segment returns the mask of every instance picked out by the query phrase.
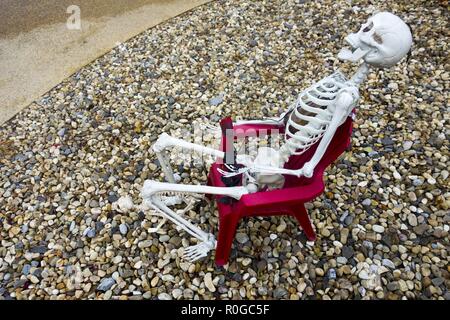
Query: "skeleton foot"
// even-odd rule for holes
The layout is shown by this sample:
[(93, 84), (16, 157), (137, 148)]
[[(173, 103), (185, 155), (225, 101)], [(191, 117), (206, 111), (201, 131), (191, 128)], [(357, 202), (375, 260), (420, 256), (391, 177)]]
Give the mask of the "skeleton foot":
[(183, 259), (184, 259), (190, 262), (195, 262), (195, 261), (200, 259), (206, 257), (211, 249), (205, 242), (203, 242), (196, 245), (186, 248), (183, 255)]

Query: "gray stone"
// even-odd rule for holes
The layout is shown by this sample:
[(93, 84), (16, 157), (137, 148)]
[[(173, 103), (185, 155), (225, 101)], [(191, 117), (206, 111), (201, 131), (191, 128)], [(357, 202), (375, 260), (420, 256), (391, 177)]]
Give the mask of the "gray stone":
[(161, 293), (158, 295), (158, 299), (161, 300), (172, 300), (172, 298), (169, 294), (165, 293)]
[(342, 254), (345, 258), (349, 259), (354, 256), (354, 251), (351, 247), (347, 246), (344, 246), (342, 249)]
[(279, 299), (287, 296), (288, 292), (283, 288), (279, 287), (275, 289), (273, 293), (274, 298)]
[(209, 100), (209, 105), (214, 106), (216, 106), (222, 103), (223, 101), (224, 96), (225, 95), (221, 94), (220, 95), (213, 98)]
[(443, 284), (445, 280), (443, 280), (445, 279), (441, 277), (438, 277), (434, 278), (431, 280), (434, 286), (438, 287)]
[(387, 284), (387, 289), (390, 291), (396, 291), (400, 289), (400, 286), (398, 282), (396, 280), (395, 282), (391, 282)]
[(31, 265), (27, 264), (25, 264), (22, 269), (22, 274), (24, 275), (28, 275), (30, 273)]
[(22, 233), (27, 233), (27, 232), (29, 228), (27, 224), (23, 224), (25, 225), (22, 225), (21, 230)]
[(108, 201), (111, 203), (113, 203), (117, 201), (118, 201), (119, 198), (118, 197), (116, 194), (110, 194), (108, 197)]
[(248, 46), (254, 47), (258, 45), (257, 41), (253, 39), (251, 40), (250, 40), (248, 44), (250, 45)]
[(331, 279), (336, 279), (336, 270), (332, 268), (331, 267), (328, 271), (328, 278)]
[(120, 223), (119, 230), (122, 235), (126, 235), (128, 231), (128, 229), (126, 224), (122, 223), (121, 225)]
[(14, 286), (13, 284), (14, 289), (18, 288), (22, 288), (27, 282), (29, 280), (25, 279), (18, 279), (20, 280), (16, 280), (14, 283)]
[(414, 233), (416, 233), (418, 235), (423, 235), (430, 227), (430, 226), (424, 223), (422, 224), (421, 224), (413, 228)]
[(394, 142), (390, 137), (386, 136), (388, 137), (384, 137), (381, 141), (381, 143), (385, 146), (389, 146), (393, 145)]
[(91, 228), (89, 228), (89, 230), (86, 235), (88, 236), (86, 237), (93, 238), (94, 238), (96, 234), (95, 230)]
[(349, 226), (353, 223), (354, 217), (352, 215), (348, 215), (345, 219), (344, 222), (345, 226)]
[(38, 253), (43, 254), (48, 250), (46, 245), (42, 245), (38, 246), (35, 246), (31, 248), (30, 247), (30, 252), (34, 253)]
[(249, 236), (248, 238), (247, 234), (243, 233), (237, 233), (236, 235), (236, 239), (239, 243), (243, 244), (247, 242), (248, 240), (249, 242)]
[(66, 130), (66, 128), (63, 128), (59, 130), (57, 134), (61, 137), (64, 137), (66, 133), (67, 128)]
[(391, 260), (387, 259), (383, 259), (382, 261), (382, 265), (391, 269), (395, 269), (395, 265)]
[(256, 290), (258, 290), (258, 294), (262, 296), (266, 296), (268, 293), (268, 291), (266, 287), (261, 286)]
[(159, 237), (159, 241), (163, 243), (164, 242), (166, 242), (170, 240), (170, 236), (166, 235), (162, 235)]
[(345, 265), (347, 263), (348, 259), (344, 257), (340, 256), (336, 258), (337, 263), (343, 265)]

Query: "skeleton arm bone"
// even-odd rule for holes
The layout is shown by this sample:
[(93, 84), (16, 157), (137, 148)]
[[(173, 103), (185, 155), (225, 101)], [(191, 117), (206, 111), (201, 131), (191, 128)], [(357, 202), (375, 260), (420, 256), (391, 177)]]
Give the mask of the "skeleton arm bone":
[(190, 150), (196, 151), (202, 154), (206, 154), (214, 156), (220, 158), (224, 158), (224, 152), (217, 150), (204, 146), (192, 143), (179, 139), (172, 137), (165, 133), (161, 134), (156, 142), (152, 147), (155, 152), (158, 159), (160, 163), (165, 176), (168, 182), (175, 183), (175, 177), (173, 171), (165, 154), (165, 149), (170, 148), (177, 146)]
[(221, 173), (226, 177), (241, 174), (241, 173), (249, 171), (253, 173), (260, 173), (268, 175), (274, 175), (278, 174), (287, 175), (293, 175), (299, 177), (303, 175), (303, 170), (301, 169), (294, 170), (276, 167), (257, 165), (248, 165), (248, 164), (243, 168), (241, 169), (236, 172), (231, 172), (229, 173), (225, 172)]
[(277, 125), (281, 125), (282, 123), (282, 119), (284, 118), (280, 117), (282, 118), (270, 118), (258, 120), (239, 120), (235, 121), (235, 124), (238, 125), (243, 125), (260, 124)]
[(295, 109), (297, 101), (296, 101), (290, 105), (289, 108), (278, 117), (272, 117), (264, 119), (258, 120), (238, 120), (234, 123), (237, 125), (258, 124), (281, 125), (284, 125), (284, 120), (287, 115), (292, 111)]
[(283, 112), (279, 117), (272, 117), (259, 120), (239, 120), (235, 121), (236, 126), (237, 125), (245, 125), (258, 124), (279, 125), (284, 125), (284, 120), (287, 115), (292, 111), (293, 111), (295, 107), (295, 103), (289, 107), (287, 111)]
[[(163, 154), (164, 149), (170, 147), (177, 146), (188, 149), (215, 156), (215, 157), (223, 159), (225, 154), (224, 152), (203, 146), (187, 142), (180, 139), (174, 138), (166, 134), (162, 134), (152, 148), (156, 153), (166, 176), (168, 177), (169, 182), (174, 183), (174, 181), (170, 181), (171, 177), (173, 180), (173, 174)], [(250, 171), (271, 174), (285, 174), (298, 176), (302, 175), (301, 170), (292, 170), (275, 167), (253, 165), (249, 159), (238, 154), (237, 159), (237, 163), (241, 164), (249, 168)]]
[(192, 143), (176, 138), (172, 137), (165, 133), (164, 133), (159, 136), (157, 142), (153, 146), (153, 150), (156, 152), (160, 152), (167, 148), (172, 147), (178, 146), (186, 149), (195, 151), (199, 152), (203, 154), (208, 154), (216, 157), (223, 158), (224, 156), (224, 152), (204, 146)]
[(307, 177), (311, 177), (313, 174), (315, 168), (321, 159), (328, 147), (337, 129), (342, 122), (342, 120), (346, 118), (351, 110), (349, 110), (351, 105), (355, 102), (355, 95), (354, 97), (355, 89), (350, 92), (344, 90), (338, 95), (336, 102), (336, 108), (330, 123), (328, 127), (319, 144), (319, 145), (310, 161), (307, 162), (303, 167), (303, 174)]

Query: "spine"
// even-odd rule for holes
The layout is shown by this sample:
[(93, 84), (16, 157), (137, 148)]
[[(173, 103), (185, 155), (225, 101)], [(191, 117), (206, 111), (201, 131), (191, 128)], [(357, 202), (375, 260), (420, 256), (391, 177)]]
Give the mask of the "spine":
[(364, 61), (364, 63), (360, 65), (360, 66), (352, 77), (349, 82), (352, 84), (356, 85), (354, 86), (359, 86), (365, 79), (367, 76), (369, 72), (369, 66)]

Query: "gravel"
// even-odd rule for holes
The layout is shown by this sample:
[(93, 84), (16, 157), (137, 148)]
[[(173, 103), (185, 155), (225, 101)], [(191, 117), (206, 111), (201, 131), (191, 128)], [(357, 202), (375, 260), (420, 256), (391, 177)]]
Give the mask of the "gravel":
[[(0, 128), (0, 287), (0, 298), (11, 299), (407, 299), (447, 299), (450, 275), (448, 250), (450, 213), (448, 112), (449, 84), (447, 31), (448, 11), (440, 2), (419, 2), (399, 1), (389, 6), (382, 1), (293, 1), (231, 1), (209, 3), (159, 25), (125, 42), (68, 78)], [(196, 243), (186, 234), (167, 222), (161, 235), (148, 233), (161, 220), (132, 210), (126, 213), (113, 205), (127, 194), (137, 203), (144, 179), (162, 179), (160, 167), (150, 147), (162, 131), (185, 138), (197, 122), (216, 126), (218, 119), (228, 116), (238, 119), (254, 119), (281, 114), (302, 89), (332, 72), (339, 66), (348, 74), (355, 70), (351, 64), (340, 64), (336, 57), (346, 34), (355, 31), (374, 10), (389, 10), (402, 16), (411, 26), (415, 41), (411, 58), (390, 69), (372, 71), (362, 87), (352, 140), (352, 149), (326, 171), (324, 194), (306, 205), (318, 235), (314, 243), (307, 242), (296, 221), (288, 217), (251, 218), (240, 222), (228, 265), (218, 269), (214, 264), (214, 254), (193, 264), (179, 259), (180, 249)], [(218, 222), (216, 205), (201, 202), (187, 215), (203, 229), (217, 234)], [(190, 166), (180, 160), (174, 165), (183, 184), (206, 183), (207, 165)]]

